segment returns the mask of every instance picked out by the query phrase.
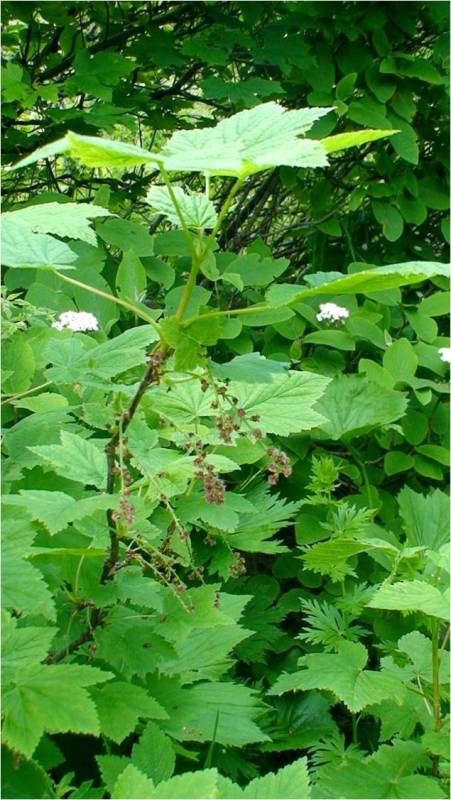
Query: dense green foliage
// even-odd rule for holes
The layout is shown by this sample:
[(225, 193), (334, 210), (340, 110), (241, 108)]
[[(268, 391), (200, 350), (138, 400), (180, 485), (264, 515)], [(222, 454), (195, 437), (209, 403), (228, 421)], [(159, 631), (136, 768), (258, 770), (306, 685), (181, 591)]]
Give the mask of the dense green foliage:
[(447, 5), (443, 3), (314, 3), (4, 2), (4, 165), (3, 234), (3, 520), (3, 797), (8, 798), (439, 798), (447, 797), (449, 596), (447, 467), (449, 463), (447, 230)]

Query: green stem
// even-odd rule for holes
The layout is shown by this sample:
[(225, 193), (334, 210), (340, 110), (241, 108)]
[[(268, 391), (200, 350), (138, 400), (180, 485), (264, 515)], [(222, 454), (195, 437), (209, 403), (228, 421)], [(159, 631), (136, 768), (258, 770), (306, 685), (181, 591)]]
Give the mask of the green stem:
[(360, 469), (362, 473), (364, 481), (367, 494), (367, 499), (369, 505), (371, 502), (371, 486), (369, 480), (368, 473), (365, 465), (356, 449), (348, 443), (346, 445), (354, 460)]
[(12, 395), (7, 396), (2, 402), (1, 405), (14, 402), (15, 400), (35, 392), (46, 387), (51, 385), (52, 381), (47, 381), (47, 382), (31, 388), (25, 391)]
[(133, 304), (119, 298), (109, 293), (89, 285), (56, 271), (53, 273), (66, 282), (109, 300), (133, 312), (138, 317), (144, 320), (156, 330), (161, 338), (161, 329), (157, 322), (149, 315)]
[(435, 726), (434, 725), (436, 731), (440, 730), (442, 725), (441, 714), (441, 702), (440, 679), (439, 672), (440, 668), (439, 637), (439, 622), (434, 620), (432, 626), (432, 673), (433, 695), (433, 706)]
[(246, 308), (213, 311), (202, 315), (197, 315), (186, 320), (182, 325), (187, 326), (199, 320), (211, 319), (216, 317), (232, 315), (237, 315), (257, 313), (274, 310), (273, 306), (266, 304), (267, 305), (254, 306), (250, 306)]
[(215, 226), (208, 238), (205, 252), (208, 252), (212, 247), (216, 236), (218, 232), (235, 196), (243, 184), (243, 179), (238, 179), (233, 185), (225, 200), (220, 212)]
[(177, 321), (181, 321), (188, 305), (193, 289), (194, 289), (201, 262), (197, 256), (193, 256), (190, 273), (186, 284), (185, 284), (181, 299), (175, 315)]
[(160, 164), (160, 171), (163, 178), (176, 212), (193, 258), (196, 259), (197, 255), (193, 239), (182, 213), (181, 209), (172, 186), (168, 173), (162, 164)]

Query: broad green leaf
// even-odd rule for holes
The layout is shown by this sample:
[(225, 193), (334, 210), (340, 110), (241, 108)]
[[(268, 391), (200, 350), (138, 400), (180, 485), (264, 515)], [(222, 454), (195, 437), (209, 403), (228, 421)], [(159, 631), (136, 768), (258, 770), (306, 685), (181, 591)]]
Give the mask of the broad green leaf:
[(384, 541), (372, 539), (364, 539), (357, 541), (344, 538), (334, 538), (327, 541), (317, 543), (310, 547), (302, 557), (306, 569), (324, 575), (328, 575), (335, 581), (343, 580), (346, 575), (355, 576), (355, 570), (347, 563), (350, 558), (363, 552), (371, 553), (373, 550), (385, 552), (396, 557), (399, 553), (394, 546)]
[(388, 241), (393, 242), (399, 239), (403, 232), (404, 226), (403, 218), (398, 210), (394, 206), (387, 202), (372, 200), (372, 206), (373, 212), (376, 219), (382, 226), (382, 230), (385, 237)]
[(86, 484), (102, 488), (106, 480), (106, 458), (102, 441), (99, 448), (93, 442), (71, 433), (62, 430), (61, 435), (61, 445), (53, 445), (29, 448), (51, 465), (54, 471), (61, 476)]
[(363, 758), (358, 754), (350, 754), (339, 764), (331, 763), (322, 766), (316, 775), (314, 796), (331, 798), (333, 800), (344, 797), (359, 800), (363, 797), (378, 800), (382, 797), (387, 798), (409, 798), (413, 800), (420, 798), (426, 800), (445, 797), (439, 781), (426, 775), (412, 774), (415, 770), (428, 768), (430, 763), (423, 746), (415, 741), (403, 741), (395, 739), (392, 744), (383, 744), (370, 756)]
[(100, 728), (94, 704), (84, 687), (110, 680), (114, 676), (109, 672), (105, 672), (97, 668), (70, 664), (71, 665), (44, 665), (24, 667), (17, 673), (14, 684), (5, 686), (3, 704), (4, 722), (3, 733), (6, 743), (13, 749), (29, 757), (34, 751), (42, 735), (46, 730), (54, 732), (69, 732), (100, 735)]
[(32, 233), (26, 225), (17, 223), (10, 220), (4, 220), (2, 227), (2, 251), (1, 258), (4, 266), (18, 268), (48, 269), (69, 270), (74, 269), (73, 263), (77, 258), (76, 254), (64, 243), (45, 233)]
[(328, 420), (324, 423), (320, 423), (320, 430), (333, 440), (346, 439), (361, 435), (369, 430), (387, 425), (402, 417), (405, 412), (407, 405), (406, 399), (402, 393), (389, 389), (385, 389), (362, 375), (340, 375), (331, 382), (316, 407), (317, 411)]
[[(217, 221), (217, 215), (213, 203), (204, 194), (196, 193), (188, 194), (181, 188), (177, 186), (171, 186), (181, 214), (188, 228), (199, 229), (214, 228)], [(169, 220), (173, 225), (180, 227), (181, 223), (167, 186), (152, 186), (147, 194), (146, 199), (150, 206)]]
[(55, 534), (64, 529), (69, 523), (93, 515), (96, 511), (114, 508), (118, 505), (118, 497), (113, 495), (100, 494), (81, 500), (77, 500), (73, 497), (60, 491), (36, 490), (20, 490), (20, 494), (7, 496), (3, 499), (4, 505), (17, 506), (24, 509), (30, 514), (31, 518), (40, 522), (47, 528), (50, 534)]
[(37, 761), (21, 758), (19, 762), (17, 757), (5, 747), (2, 750), (2, 789), (4, 798), (51, 797), (53, 792), (52, 780), (49, 775)]
[(383, 584), (375, 593), (368, 605), (368, 607), (404, 611), (419, 611), (423, 613), (440, 619), (449, 620), (449, 599), (438, 588), (419, 580), (401, 581), (391, 584)]
[(230, 274), (239, 276), (244, 286), (266, 286), (283, 273), (289, 267), (289, 260), (285, 258), (275, 259), (268, 257), (262, 257), (257, 253), (249, 253), (230, 260), (223, 275), (224, 279)]
[(52, 621), (56, 619), (54, 600), (40, 572), (25, 559), (33, 552), (32, 542), (36, 534), (25, 514), (14, 510), (14, 520), (5, 506), (3, 513), (3, 522), (4, 528), (2, 548), (2, 600), (4, 608), (27, 614), (41, 615), (45, 618)]
[(55, 627), (18, 627), (15, 619), (5, 614), (3, 621), (2, 636), (2, 661), (4, 669), (10, 671), (19, 670), (26, 666), (35, 665), (44, 660), (47, 655), (51, 642), (57, 632)]
[(96, 236), (90, 225), (91, 220), (100, 217), (111, 216), (110, 212), (104, 208), (95, 205), (79, 203), (53, 203), (37, 204), (3, 214), (3, 220), (12, 223), (22, 225), (34, 233), (48, 233), (58, 236), (82, 240), (95, 246), (97, 243)]
[(415, 374), (418, 364), (418, 358), (412, 345), (407, 339), (402, 338), (393, 342), (385, 352), (383, 358), (383, 365), (395, 379), (396, 384), (410, 383)]
[(102, 687), (92, 690), (91, 694), (96, 706), (99, 719), (101, 732), (106, 736), (119, 744), (134, 730), (140, 718), (164, 719), (168, 717), (165, 711), (157, 701), (152, 698), (142, 686), (120, 681), (113, 681)]
[(254, 173), (280, 165), (303, 167), (327, 166), (326, 151), (320, 142), (297, 138), (309, 130), (315, 121), (329, 112), (331, 108), (309, 108), (289, 111), (275, 102), (267, 102), (250, 110), (243, 111), (223, 120), (213, 127), (187, 131), (176, 131), (160, 153), (167, 170), (208, 172), (214, 175), (231, 175), (242, 179)]
[(132, 760), (133, 764), (156, 783), (169, 779), (173, 773), (175, 765), (175, 752), (171, 741), (167, 735), (163, 733), (160, 727), (153, 722), (148, 722), (138, 742), (133, 746), (132, 753)]
[(263, 713), (264, 708), (252, 690), (242, 684), (227, 682), (204, 682), (186, 687), (180, 687), (175, 680), (163, 678), (157, 683), (152, 680), (152, 693), (168, 711), (170, 720), (161, 722), (162, 728), (179, 741), (194, 741), (201, 742), (212, 741), (216, 727), (215, 741), (220, 744), (240, 747), (248, 743), (266, 741), (270, 738), (258, 726), (254, 720)]
[(246, 383), (230, 382), (230, 392), (238, 398), (239, 404), (245, 411), (248, 417), (258, 415), (259, 419), (256, 426), (266, 433), (275, 433), (279, 435), (287, 435), (304, 431), (323, 424), (324, 418), (317, 410), (317, 403), (324, 394), (330, 379), (323, 376), (307, 372), (297, 372), (291, 371), (283, 375), (275, 374), (272, 382), (258, 385)]
[(212, 371), (215, 376), (223, 380), (228, 379), (243, 383), (272, 383), (274, 379), (275, 375), (286, 372), (289, 365), (285, 363), (271, 360), (266, 358), (257, 352), (253, 352), (242, 355), (236, 356), (230, 361), (223, 364), (218, 364), (212, 361)]
[(154, 252), (154, 239), (149, 234), (145, 227), (139, 223), (124, 219), (111, 219), (98, 225), (97, 232), (101, 239), (108, 244), (125, 252), (132, 250), (136, 256), (140, 257), (152, 256)]
[(307, 766), (307, 759), (304, 757), (280, 769), (275, 773), (269, 773), (250, 782), (242, 792), (241, 798), (252, 800), (271, 800), (278, 798), (297, 800), (301, 800), (304, 798), (310, 798), (309, 776)]
[(145, 269), (141, 261), (134, 251), (124, 251), (123, 257), (119, 265), (116, 275), (116, 286), (119, 297), (130, 300), (134, 302), (141, 300), (145, 292), (147, 284), (147, 278)]
[(389, 130), (368, 130), (347, 132), (324, 138), (321, 142), (325, 148), (327, 153), (333, 152), (346, 149), (350, 147), (357, 146), (383, 138), (398, 134), (398, 130)]
[(426, 546), (432, 549), (437, 550), (448, 541), (449, 531), (449, 499), (447, 494), (438, 489), (432, 491), (426, 496), (413, 490), (409, 486), (404, 486), (398, 496), (399, 512), (404, 522), (407, 543), (411, 546)]
[(124, 770), (119, 775), (112, 790), (111, 797), (120, 800), (128, 799), (126, 800), (147, 800), (154, 797), (154, 786), (153, 781), (148, 778), (132, 764), (128, 764)]
[(381, 701), (387, 697), (398, 703), (402, 688), (401, 682), (383, 670), (378, 671), (364, 669), (368, 659), (367, 649), (361, 644), (345, 641), (340, 644), (338, 654), (326, 653), (316, 653), (301, 657), (299, 664), (305, 669), (291, 674), (283, 673), (269, 691), (269, 695), (277, 695), (288, 691), (318, 689), (330, 691), (355, 714), (367, 706)]
[(11, 376), (2, 380), (2, 389), (5, 394), (14, 394), (22, 392), (28, 389), (32, 384), (36, 366), (33, 350), (27, 340), (27, 336), (21, 333), (17, 333), (12, 337), (2, 343), (2, 376), (11, 371)]
[(267, 294), (267, 302), (273, 306), (293, 305), (304, 300), (305, 298), (326, 295), (330, 296), (363, 293), (370, 293), (392, 288), (416, 283), (441, 275), (449, 277), (449, 266), (443, 263), (435, 262), (407, 262), (368, 269), (341, 277), (314, 287), (301, 289), (297, 286), (289, 284), (279, 284), (270, 288)]

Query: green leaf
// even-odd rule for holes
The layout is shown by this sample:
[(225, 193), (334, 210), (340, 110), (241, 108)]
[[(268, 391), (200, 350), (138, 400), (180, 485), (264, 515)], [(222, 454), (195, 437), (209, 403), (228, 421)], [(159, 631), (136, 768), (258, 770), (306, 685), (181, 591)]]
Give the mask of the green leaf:
[(33, 233), (25, 225), (4, 219), (2, 229), (2, 262), (4, 266), (18, 268), (47, 269), (69, 270), (74, 268), (72, 264), (77, 258), (76, 254), (70, 249), (68, 245), (49, 235), (41, 233)]
[(242, 179), (257, 172), (281, 165), (304, 167), (326, 166), (328, 162), (323, 145), (318, 141), (297, 138), (308, 130), (315, 121), (329, 112), (331, 108), (311, 108), (289, 111), (274, 102), (267, 102), (250, 110), (243, 111), (223, 120), (213, 127), (187, 131), (176, 131), (160, 153), (167, 170), (208, 172), (214, 175), (232, 175)]
[(388, 241), (393, 242), (400, 238), (403, 232), (404, 226), (403, 218), (397, 209), (388, 203), (375, 200), (372, 200), (372, 206), (373, 212), (376, 219), (382, 226), (382, 230), (385, 237)]
[(50, 777), (45, 771), (40, 764), (35, 761), (21, 758), (19, 763), (15, 754), (11, 753), (7, 748), (2, 748), (2, 789), (4, 798), (26, 798), (32, 796), (36, 798), (43, 797), (51, 797), (53, 792), (52, 781)]
[(324, 330), (315, 332), (303, 337), (303, 342), (313, 344), (324, 345), (332, 347), (339, 350), (350, 351), (355, 350), (355, 342), (352, 336), (345, 331), (335, 330)]
[(301, 657), (299, 664), (305, 668), (292, 674), (283, 673), (269, 691), (269, 695), (276, 695), (295, 690), (321, 689), (330, 691), (355, 714), (367, 706), (387, 698), (399, 701), (402, 683), (384, 670), (378, 671), (364, 669), (368, 659), (367, 649), (361, 643), (342, 642), (337, 654), (327, 653), (316, 653)]
[(284, 258), (274, 259), (267, 257), (262, 257), (257, 253), (250, 253), (248, 254), (234, 258), (227, 266), (223, 274), (224, 280), (230, 272), (230, 274), (239, 275), (244, 286), (266, 286), (283, 273), (289, 267), (289, 260)]
[(131, 300), (132, 302), (141, 301), (146, 289), (147, 283), (147, 278), (146, 271), (141, 261), (133, 250), (124, 252), (116, 274), (116, 287), (119, 298)]
[(111, 216), (110, 212), (104, 208), (95, 205), (79, 203), (53, 203), (37, 204), (3, 214), (3, 222), (22, 225), (34, 233), (48, 233), (58, 236), (82, 240), (95, 246), (97, 243), (96, 236), (90, 225), (90, 220), (100, 217)]
[(384, 459), (384, 470), (387, 475), (391, 476), (413, 468), (414, 464), (414, 458), (410, 455), (401, 451), (394, 450), (385, 454)]
[(275, 374), (272, 382), (258, 385), (246, 383), (230, 382), (230, 392), (238, 398), (239, 404), (245, 411), (248, 416), (258, 415), (260, 419), (256, 424), (263, 432), (284, 435), (301, 432), (323, 424), (324, 419), (317, 410), (319, 400), (323, 396), (330, 379), (323, 376), (305, 372), (297, 372), (291, 371), (283, 375)]
[(215, 741), (220, 744), (240, 747), (248, 743), (266, 741), (270, 738), (253, 721), (265, 709), (252, 690), (243, 685), (229, 682), (204, 682), (188, 687), (179, 687), (176, 681), (163, 678), (157, 683), (152, 681), (152, 693), (167, 710), (170, 716), (169, 721), (162, 721), (162, 728), (178, 740), (183, 740), (203, 742), (212, 740), (216, 728)]
[(399, 384), (410, 383), (415, 374), (418, 364), (418, 358), (412, 345), (407, 339), (402, 338), (393, 342), (385, 352), (383, 358), (383, 365), (395, 379), (395, 385)]
[(398, 496), (399, 511), (405, 526), (407, 544), (413, 547), (418, 546), (424, 546), (437, 550), (448, 541), (449, 529), (449, 499), (446, 493), (438, 489), (432, 491), (426, 496), (413, 490), (405, 485)]
[(32, 348), (30, 346), (25, 335), (18, 333), (11, 338), (2, 343), (2, 374), (11, 372), (11, 376), (2, 380), (2, 390), (7, 394), (14, 394), (22, 392), (28, 389), (32, 382), (35, 371), (35, 360)]
[(282, 362), (273, 361), (266, 358), (257, 352), (253, 352), (234, 357), (231, 361), (223, 364), (217, 364), (212, 361), (212, 371), (215, 376), (223, 380), (228, 379), (243, 383), (269, 383), (273, 382), (275, 375), (286, 372), (288, 365)]
[(280, 798), (296, 800), (301, 800), (304, 798), (310, 798), (309, 774), (307, 768), (307, 759), (304, 757), (280, 769), (275, 773), (269, 773), (262, 777), (256, 778), (247, 785), (243, 791), (241, 797), (251, 800), (273, 800), (273, 798)]
[(382, 584), (367, 605), (372, 608), (378, 608), (412, 612), (417, 611), (440, 619), (449, 620), (449, 601), (439, 589), (427, 583), (417, 580), (401, 581), (391, 584)]
[(99, 735), (100, 729), (95, 707), (84, 687), (107, 681), (114, 676), (112, 674), (90, 666), (84, 666), (72, 665), (45, 665), (24, 667), (16, 675), (14, 684), (5, 687), (3, 710), (5, 716), (3, 732), (6, 743), (13, 749), (27, 756), (32, 755), (42, 735), (46, 730), (54, 732), (69, 732)]
[(175, 765), (175, 753), (171, 741), (156, 724), (152, 722), (148, 722), (138, 742), (133, 746), (132, 753), (132, 760), (133, 764), (156, 783), (169, 779), (173, 773)]
[(155, 796), (154, 791), (155, 788), (152, 780), (148, 778), (132, 764), (128, 764), (124, 770), (117, 779), (112, 790), (111, 797), (114, 799), (122, 800), (126, 798), (129, 800), (147, 800)]
[(306, 298), (324, 295), (330, 296), (363, 293), (370, 293), (401, 286), (412, 284), (432, 278), (438, 275), (449, 276), (449, 266), (443, 263), (435, 262), (406, 262), (360, 271), (322, 283), (311, 288), (302, 288), (289, 284), (279, 284), (269, 289), (266, 298), (269, 304), (276, 307), (295, 304), (302, 301)]
[(168, 715), (158, 702), (151, 697), (143, 687), (129, 683), (116, 680), (102, 687), (92, 690), (91, 694), (96, 705), (99, 718), (101, 732), (106, 736), (119, 744), (134, 730), (140, 718), (165, 719)]
[(59, 491), (35, 490), (20, 490), (20, 494), (7, 496), (3, 500), (4, 504), (26, 509), (32, 518), (42, 523), (48, 530), (51, 535), (55, 534), (64, 529), (71, 522), (90, 516), (99, 510), (105, 510), (117, 507), (118, 498), (113, 495), (100, 494), (81, 500), (77, 500), (71, 496)]
[(25, 559), (33, 552), (32, 542), (36, 535), (36, 531), (32, 528), (24, 513), (14, 511), (14, 519), (9, 519), (10, 515), (5, 506), (3, 518), (5, 532), (3, 537), (2, 552), (3, 561), (2, 572), (2, 600), (4, 608), (33, 615), (41, 615), (45, 618), (52, 621), (56, 619), (55, 605), (51, 594), (40, 572)]
[(157, 157), (150, 152), (135, 145), (91, 136), (84, 136), (68, 131), (64, 138), (38, 149), (14, 165), (13, 169), (25, 167), (42, 159), (55, 155), (64, 154), (72, 158), (79, 159), (84, 166), (91, 167), (106, 167), (123, 169), (140, 164), (150, 163), (156, 164)]
[(318, 402), (317, 409), (327, 419), (327, 423), (320, 423), (320, 430), (334, 440), (351, 438), (362, 434), (374, 428), (385, 426), (402, 417), (405, 412), (407, 405), (404, 395), (391, 389), (386, 389), (361, 375), (340, 375), (333, 380), (326, 389), (325, 394)]
[(130, 250), (134, 252), (136, 256), (141, 257), (152, 256), (154, 252), (154, 240), (148, 233), (144, 226), (138, 223), (123, 219), (112, 219), (100, 224), (97, 228), (97, 232), (101, 239), (108, 244), (125, 252)]
[(348, 149), (349, 147), (358, 146), (390, 136), (397, 134), (398, 130), (385, 130), (368, 130), (347, 132), (328, 137), (321, 140), (321, 144), (325, 147), (327, 154), (341, 150)]
[(5, 614), (3, 621), (2, 652), (3, 666), (6, 671), (13, 672), (29, 665), (35, 665), (44, 660), (47, 655), (51, 642), (55, 636), (57, 630), (53, 627), (36, 627), (30, 626), (18, 628), (16, 619)]
[[(217, 221), (217, 215), (213, 203), (204, 194), (196, 193), (188, 194), (180, 187), (172, 186), (172, 191), (174, 195), (182, 216), (188, 228), (199, 229), (214, 228)], [(146, 197), (147, 202), (159, 213), (166, 217), (173, 225), (180, 227), (181, 223), (167, 186), (152, 186)]]
[(100, 447), (96, 446), (93, 442), (63, 430), (60, 436), (62, 445), (53, 445), (37, 447), (31, 447), (30, 450), (38, 455), (46, 462), (50, 464), (55, 472), (63, 477), (102, 489), (106, 479), (106, 456), (102, 449), (103, 442), (99, 442)]

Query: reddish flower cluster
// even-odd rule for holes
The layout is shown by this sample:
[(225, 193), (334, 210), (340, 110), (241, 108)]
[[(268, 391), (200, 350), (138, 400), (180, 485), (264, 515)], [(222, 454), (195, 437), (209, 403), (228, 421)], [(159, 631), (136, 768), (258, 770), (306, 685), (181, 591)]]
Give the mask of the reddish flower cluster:
[(229, 573), (231, 577), (236, 578), (246, 574), (246, 563), (244, 558), (242, 554), (235, 552), (234, 555), (234, 562), (229, 568)]
[(267, 480), (270, 485), (276, 485), (278, 482), (281, 475), (287, 478), (292, 474), (292, 468), (288, 457), (284, 452), (279, 449), (274, 447), (267, 448), (267, 454), (273, 459), (268, 465), (268, 475)]
[(135, 519), (135, 515), (133, 505), (130, 504), (129, 499), (129, 492), (124, 492), (121, 496), (120, 502), (120, 506), (118, 511), (113, 511), (111, 515), (112, 520), (116, 523), (122, 521), (128, 526), (132, 525)]
[(206, 463), (206, 455), (202, 453), (195, 458), (194, 463), (197, 468), (195, 473), (195, 477), (201, 479), (203, 483), (205, 494), (205, 499), (207, 503), (220, 505), (224, 502), (225, 486), (224, 482), (217, 478), (213, 464)]

